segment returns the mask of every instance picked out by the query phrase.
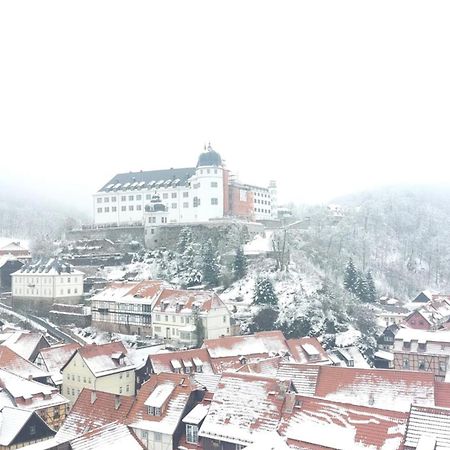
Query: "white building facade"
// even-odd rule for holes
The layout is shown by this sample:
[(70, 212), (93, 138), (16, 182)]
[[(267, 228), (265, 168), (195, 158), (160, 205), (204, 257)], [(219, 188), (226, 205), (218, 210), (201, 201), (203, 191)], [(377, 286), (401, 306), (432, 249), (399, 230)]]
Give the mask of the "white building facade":
[(93, 196), (93, 206), (94, 224), (98, 226), (120, 226), (141, 225), (150, 218), (146, 217), (152, 199), (157, 197), (164, 206), (166, 214), (162, 217), (165, 223), (192, 223), (239, 216), (252, 220), (276, 218), (276, 185), (273, 181), (268, 188), (245, 185), (252, 194), (240, 202), (248, 204), (248, 208), (232, 207), (233, 188), (229, 171), (225, 168), (220, 155), (209, 146), (200, 156), (196, 167), (188, 168), (133, 172), (116, 175)]

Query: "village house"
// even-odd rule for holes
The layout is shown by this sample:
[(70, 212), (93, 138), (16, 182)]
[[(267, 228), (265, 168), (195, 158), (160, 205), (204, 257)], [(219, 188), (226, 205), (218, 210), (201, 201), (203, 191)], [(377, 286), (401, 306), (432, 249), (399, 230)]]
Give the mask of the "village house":
[(51, 374), (44, 368), (40, 367), (16, 353), (8, 347), (0, 345), (0, 367), (23, 378), (46, 384), (51, 384)]
[(25, 330), (17, 330), (7, 334), (6, 338), (1, 345), (9, 348), (27, 360), (34, 362), (35, 359), (40, 351), (44, 348), (50, 347), (50, 344), (44, 335), (39, 332), (32, 332)]
[(130, 360), (127, 354), (127, 351), (122, 342), (114, 342), (109, 344), (97, 345), (95, 344), (87, 345), (78, 349), (61, 369), (63, 377), (62, 386), (62, 393), (69, 399), (71, 404), (75, 402), (83, 388), (88, 388), (120, 395), (129, 396), (136, 395), (135, 365)]
[(361, 406), (356, 406), (324, 399), (291, 394), (292, 398), (283, 410), (278, 432), (287, 439), (290, 449), (362, 449), (366, 448), (377, 449), (400, 449), (405, 432), (408, 412), (387, 411), (383, 409)]
[(152, 308), (158, 296), (163, 290), (165, 283), (161, 281), (151, 281), (150, 280), (137, 282), (115, 282), (110, 284), (102, 291), (94, 295), (91, 299), (92, 325), (103, 330), (113, 332), (119, 332), (129, 334), (152, 335), (151, 316)]
[(7, 406), (16, 407), (29, 411), (34, 411), (55, 431), (61, 426), (65, 419), (68, 405), (68, 400), (59, 393), (57, 388), (20, 377), (20, 376), (6, 370), (0, 368), (0, 381), (2, 404)]
[(17, 271), (12, 274), (12, 303), (14, 308), (29, 311), (43, 313), (48, 313), (54, 303), (76, 304), (81, 302), (83, 298), (83, 283), (84, 273), (75, 269), (70, 265), (53, 258), (47, 261), (41, 261), (31, 264), (26, 264)]
[(22, 261), (26, 261), (30, 259), (31, 255), (30, 251), (21, 245), (20, 242), (12, 242), (0, 248), (0, 256), (10, 255), (13, 256)]
[(61, 344), (41, 349), (35, 360), (35, 364), (50, 375), (52, 383), (61, 390), (63, 378), (61, 370), (67, 362), (81, 345), (76, 343), (69, 343), (67, 344)]
[(211, 400), (205, 399), (203, 403), (208, 406), (208, 411), (199, 429), (195, 431), (201, 441), (201, 449), (210, 450), (219, 448), (225, 450), (243, 449), (254, 442), (259, 431), (276, 432), (291, 385), (291, 381), (240, 373), (223, 373), (217, 388)]
[(63, 425), (58, 431), (54, 440), (60, 443), (67, 442), (83, 434), (91, 431), (99, 427), (112, 423), (118, 423), (125, 424), (127, 416), (135, 399), (135, 396), (122, 396), (115, 394), (84, 388), (73, 405)]
[(443, 381), (448, 379), (449, 362), (450, 354), (450, 330), (442, 330), (434, 331), (406, 328), (401, 328), (397, 333), (395, 337), (393, 352), (394, 356), (394, 368), (406, 370), (416, 370), (433, 373), (437, 381)]
[(36, 412), (19, 408), (7, 406), (3, 406), (0, 411), (0, 450), (11, 450), (23, 447), (31, 444), (49, 439), (56, 433)]
[(153, 333), (153, 338), (162, 338), (188, 346), (193, 346), (204, 339), (214, 339), (223, 336), (229, 336), (231, 332), (231, 315), (228, 309), (219, 296), (212, 291), (181, 290), (168, 288), (164, 288), (157, 298), (152, 311)]
[(141, 388), (127, 418), (128, 425), (133, 431), (146, 448), (155, 450), (176, 449), (185, 427), (182, 420), (201, 398), (202, 394), (189, 377), (183, 374), (171, 374), (161, 373), (150, 378)]

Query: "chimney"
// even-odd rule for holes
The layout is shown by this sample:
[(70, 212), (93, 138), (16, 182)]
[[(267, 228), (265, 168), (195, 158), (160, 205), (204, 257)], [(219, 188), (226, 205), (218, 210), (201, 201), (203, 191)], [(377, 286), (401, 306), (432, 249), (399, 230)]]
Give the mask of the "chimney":
[(94, 390), (95, 391), (91, 391), (91, 404), (95, 404), (93, 403), (95, 402), (97, 397), (96, 395), (96, 391)]
[(121, 404), (121, 402), (120, 395), (115, 395), (115, 409), (118, 410)]

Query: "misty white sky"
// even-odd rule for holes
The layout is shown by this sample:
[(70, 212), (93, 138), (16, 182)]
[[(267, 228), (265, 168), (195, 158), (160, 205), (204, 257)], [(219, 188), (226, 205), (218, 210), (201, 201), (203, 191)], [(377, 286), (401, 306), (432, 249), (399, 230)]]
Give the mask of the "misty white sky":
[(0, 2), (0, 176), (44, 192), (50, 192), (90, 208), (90, 195), (117, 172), (191, 166), (209, 139), (243, 181), (262, 184), (277, 178), (281, 201), (324, 201), (341, 194), (380, 185), (405, 182), (445, 182), (449, 179), (450, 69), (450, 3), (446, 1), (266, 1), (262, 0), (194, 1), (19, 1)]

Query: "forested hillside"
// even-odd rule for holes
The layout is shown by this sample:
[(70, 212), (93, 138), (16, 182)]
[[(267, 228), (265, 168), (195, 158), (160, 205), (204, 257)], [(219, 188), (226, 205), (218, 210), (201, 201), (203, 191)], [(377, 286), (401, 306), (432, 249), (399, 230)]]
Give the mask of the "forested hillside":
[(289, 230), (287, 234), (292, 261), (306, 259), (320, 270), (324, 279), (342, 283), (345, 267), (351, 257), (357, 269), (365, 273), (370, 270), (374, 276), (379, 293), (409, 298), (424, 288), (432, 288), (442, 291), (450, 291), (450, 189), (441, 187), (431, 188), (387, 188), (337, 199), (332, 207), (304, 207), (298, 214), (304, 220), (299, 228)]

